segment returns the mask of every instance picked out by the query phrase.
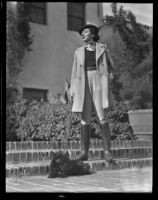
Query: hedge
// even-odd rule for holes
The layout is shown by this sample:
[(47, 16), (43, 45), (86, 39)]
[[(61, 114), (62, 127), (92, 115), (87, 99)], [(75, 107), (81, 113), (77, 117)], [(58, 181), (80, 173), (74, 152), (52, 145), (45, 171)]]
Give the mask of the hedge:
[[(7, 116), (6, 123), (6, 141), (16, 141), (20, 140), (23, 141), (27, 140), (40, 141), (46, 140), (47, 141), (54, 140), (59, 141), (64, 139), (73, 140), (80, 140), (80, 114), (75, 114), (71, 115), (71, 105), (67, 104), (64, 104), (60, 102), (53, 103), (37, 101), (37, 100), (28, 101), (24, 99), (20, 99), (15, 102), (7, 104), (6, 111)], [(129, 123), (127, 111), (129, 111), (125, 103), (119, 102), (114, 102), (112, 110), (108, 114), (107, 120), (109, 121), (112, 133), (111, 139), (134, 139), (135, 137), (133, 133), (132, 129)], [(97, 122), (95, 117), (93, 117), (91, 125), (91, 137), (94, 139), (101, 139), (100, 127)], [(70, 124), (69, 119), (71, 122)]]

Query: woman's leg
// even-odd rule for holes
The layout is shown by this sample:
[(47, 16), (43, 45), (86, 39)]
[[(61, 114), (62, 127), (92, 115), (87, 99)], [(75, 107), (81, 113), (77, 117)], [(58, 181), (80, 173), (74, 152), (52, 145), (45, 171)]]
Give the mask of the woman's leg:
[[(98, 119), (101, 129), (101, 133), (103, 142), (103, 146), (105, 154), (104, 154), (106, 162), (107, 160), (108, 162), (113, 160), (112, 156), (110, 152), (111, 146), (111, 133), (110, 129), (109, 124), (105, 116), (103, 117), (105, 118), (100, 118), (100, 116), (103, 116), (101, 114), (96, 112), (96, 115)], [(105, 115), (107, 114), (106, 112)]]
[(100, 78), (98, 74), (96, 74), (95, 78), (94, 76), (93, 87), (93, 95), (94, 109), (97, 119), (99, 122), (101, 129), (101, 133), (103, 142), (103, 146), (105, 153), (105, 158), (107, 161), (111, 161), (112, 159), (112, 157), (110, 153), (111, 143), (111, 132), (109, 126), (109, 124), (107, 118), (107, 110), (105, 111), (102, 106), (102, 89), (100, 81)]
[(89, 149), (90, 135), (90, 124), (93, 112), (92, 101), (92, 97), (90, 92), (88, 78), (86, 73), (85, 95), (83, 108), (83, 112), (81, 114), (81, 146), (81, 154), (74, 160), (87, 160), (88, 158)]

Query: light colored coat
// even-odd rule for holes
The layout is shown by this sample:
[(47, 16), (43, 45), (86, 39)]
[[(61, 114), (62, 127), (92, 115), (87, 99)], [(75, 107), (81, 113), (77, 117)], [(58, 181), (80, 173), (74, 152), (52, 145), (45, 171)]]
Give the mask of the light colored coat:
[[(85, 89), (85, 46), (82, 46), (75, 51), (74, 55), (74, 59), (72, 68), (71, 79), (70, 90), (70, 94), (73, 98), (73, 101), (72, 112), (82, 112), (83, 108)], [(110, 107), (111, 103), (111, 91), (109, 85), (109, 72), (110, 74), (112, 67), (114, 70), (114, 66), (111, 58), (108, 52), (107, 46), (106, 44), (96, 43), (96, 65), (98, 72), (100, 75), (101, 82), (102, 88), (102, 105), (104, 109)]]

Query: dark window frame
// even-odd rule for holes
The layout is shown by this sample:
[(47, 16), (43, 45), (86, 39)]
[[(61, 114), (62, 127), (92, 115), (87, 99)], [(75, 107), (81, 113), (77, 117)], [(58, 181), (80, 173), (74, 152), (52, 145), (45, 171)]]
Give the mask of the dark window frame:
[[(44, 101), (48, 101), (48, 94), (49, 90), (47, 89), (32, 88), (28, 87), (23, 87), (23, 94), (22, 95), (24, 99), (34, 99), (38, 99), (38, 100), (42, 98)], [(44, 96), (40, 97), (41, 95), (39, 95), (39, 96), (39, 98), (37, 94), (37, 97), (33, 98), (33, 96), (29, 98), (28, 97), (30, 96), (26, 93), (30, 93), (28, 92), (33, 92), (31, 93), (36, 92), (38, 93), (39, 91), (39, 94), (41, 93), (44, 93), (42, 94)]]
[[(84, 26), (85, 24), (85, 13), (86, 3), (80, 2), (76, 3), (78, 2), (67, 2), (67, 30), (70, 31), (78, 31), (80, 27), (73, 27), (73, 24), (70, 24), (69, 20), (70, 18), (75, 19), (79, 19), (81, 20), (81, 24), (83, 24), (80, 26)], [(81, 4), (79, 5), (82, 6), (83, 15), (81, 15), (79, 16), (71, 13), (72, 10), (70, 9), (73, 9), (73, 5), (74, 3), (76, 7), (77, 4)]]
[[(42, 25), (47, 25), (47, 3), (46, 2), (29, 2), (30, 16), (30, 22), (32, 23), (36, 23)], [(31, 11), (32, 7), (34, 9), (38, 9), (43, 12), (43, 18), (42, 16), (43, 20), (44, 21), (40, 21), (42, 22), (33, 19)], [(35, 15), (36, 13), (37, 12), (32, 13)], [(40, 4), (42, 3), (43, 5)]]

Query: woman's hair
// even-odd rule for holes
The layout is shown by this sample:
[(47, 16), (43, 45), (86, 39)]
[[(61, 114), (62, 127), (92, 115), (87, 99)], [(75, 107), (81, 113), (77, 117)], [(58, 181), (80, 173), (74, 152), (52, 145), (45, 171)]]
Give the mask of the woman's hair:
[(95, 30), (95, 29), (90, 28), (90, 31), (93, 36), (93, 39), (96, 43), (100, 38), (98, 34)]

